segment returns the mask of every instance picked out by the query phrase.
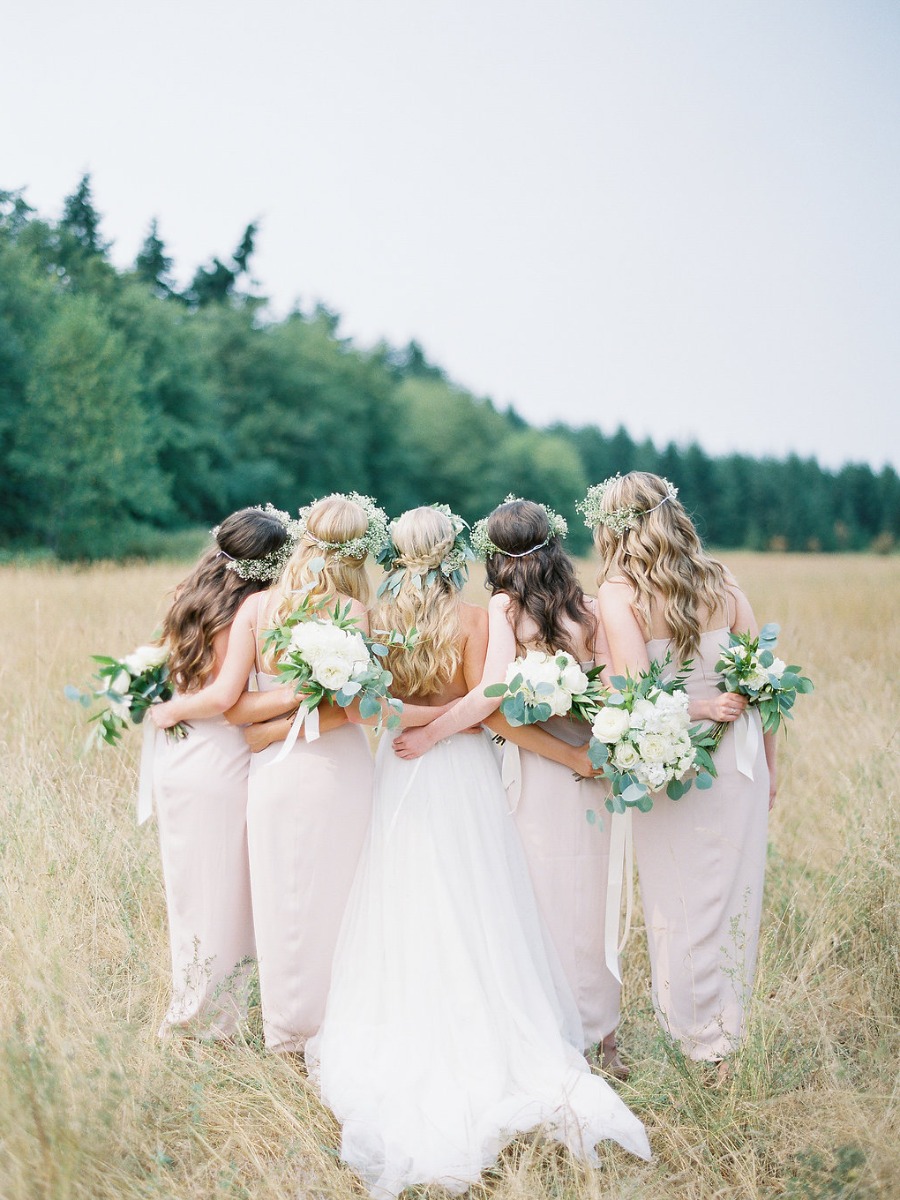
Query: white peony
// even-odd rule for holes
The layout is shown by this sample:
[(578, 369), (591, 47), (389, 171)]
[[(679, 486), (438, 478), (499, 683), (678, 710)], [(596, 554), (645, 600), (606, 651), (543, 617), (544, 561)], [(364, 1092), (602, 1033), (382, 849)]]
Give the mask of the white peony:
[(166, 661), (168, 654), (167, 648), (163, 646), (144, 645), (140, 647), (124, 658), (123, 662), (133, 677), (140, 675), (149, 669), (160, 666)]
[(611, 706), (604, 706), (592, 722), (592, 732), (598, 740), (609, 743), (618, 741), (628, 730), (630, 726), (630, 718), (628, 713), (623, 707)]
[(507, 682), (511, 681), (517, 674), (521, 673), (526, 684), (532, 688), (541, 683), (546, 683), (556, 686), (559, 678), (559, 671), (554, 658), (542, 652), (534, 651), (529, 651), (523, 660), (518, 660), (512, 664), (507, 673)]

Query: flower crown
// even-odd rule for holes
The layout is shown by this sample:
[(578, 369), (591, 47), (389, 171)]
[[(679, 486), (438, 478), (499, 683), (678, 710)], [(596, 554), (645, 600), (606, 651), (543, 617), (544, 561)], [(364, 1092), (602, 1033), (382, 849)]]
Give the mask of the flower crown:
[(669, 480), (662, 478), (667, 494), (654, 506), (645, 510), (633, 505), (626, 506), (610, 511), (604, 511), (603, 504), (607, 490), (613, 483), (622, 477), (618, 473), (597, 484), (590, 487), (584, 500), (576, 503), (576, 509), (584, 515), (584, 524), (590, 529), (602, 524), (611, 530), (616, 537), (622, 537), (627, 530), (636, 527), (641, 517), (654, 511), (669, 501), (677, 498), (678, 490)]
[(390, 532), (375, 558), (388, 574), (376, 590), (379, 597), (387, 590), (396, 597), (407, 571), (411, 573), (419, 588), (432, 586), (440, 576), (446, 579), (458, 590), (462, 590), (468, 577), (468, 562), (474, 560), (476, 556), (465, 538), (464, 530), (469, 528), (468, 524), (445, 504), (429, 506), (446, 516), (452, 525), (454, 536), (453, 542), (437, 565), (430, 567), (409, 567), (401, 562), (402, 556), (395, 546)]
[[(554, 537), (565, 538), (569, 529), (566, 520), (546, 505), (539, 505), (544, 511), (547, 517), (549, 529), (547, 538), (542, 542), (519, 554), (515, 554), (502, 549), (492, 542), (487, 533), (488, 517), (480, 519), (472, 528), (470, 540), (475, 552), (482, 560), (493, 554), (501, 554), (507, 557), (520, 558), (531, 554), (544, 546)], [(524, 499), (510, 494), (504, 499), (503, 504), (518, 502)]]
[[(288, 535), (281, 546), (258, 558), (235, 558), (220, 548), (218, 553), (229, 560), (226, 564), (226, 569), (230, 570), (246, 581), (272, 582), (280, 576), (293, 551), (301, 532), (299, 522), (291, 518), (288, 512), (277, 509), (268, 501), (264, 506), (254, 506), (255, 510), (276, 518), (284, 527)], [(221, 527), (218, 525), (211, 530), (212, 537), (217, 538)]]
[(366, 532), (361, 536), (337, 542), (330, 542), (318, 538), (308, 531), (307, 524), (310, 511), (320, 501), (317, 500), (299, 510), (299, 519), (300, 537), (304, 537), (322, 549), (330, 552), (337, 558), (363, 559), (370, 553), (376, 555), (388, 535), (388, 524), (385, 512), (377, 506), (373, 499), (355, 492), (348, 493), (333, 493), (323, 499), (339, 498), (356, 504), (366, 512), (367, 522)]

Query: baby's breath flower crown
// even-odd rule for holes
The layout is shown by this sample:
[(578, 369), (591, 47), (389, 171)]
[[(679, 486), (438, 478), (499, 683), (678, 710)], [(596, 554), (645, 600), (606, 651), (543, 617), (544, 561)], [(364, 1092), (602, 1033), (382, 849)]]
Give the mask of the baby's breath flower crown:
[(585, 499), (576, 504), (576, 509), (584, 515), (584, 524), (592, 531), (599, 523), (609, 528), (616, 537), (622, 537), (626, 531), (637, 526), (641, 517), (647, 515), (671, 500), (677, 499), (678, 490), (671, 482), (663, 478), (667, 493), (655, 506), (645, 510), (632, 505), (609, 511), (603, 509), (604, 498), (609, 487), (621, 477), (618, 473), (589, 488)]
[(316, 537), (308, 531), (307, 524), (310, 511), (319, 500), (315, 501), (299, 510), (300, 535), (338, 558), (364, 559), (368, 553), (376, 555), (388, 536), (388, 521), (385, 513), (372, 498), (355, 492), (348, 493), (333, 493), (321, 499), (342, 499), (356, 504), (363, 509), (367, 517), (367, 528), (365, 533), (358, 537), (339, 542), (328, 542)]
[[(490, 555), (499, 554), (513, 558), (525, 557), (544, 547), (553, 537), (566, 538), (568, 527), (566, 520), (546, 505), (540, 505), (544, 510), (547, 517), (549, 529), (548, 537), (542, 542), (519, 554), (514, 554), (501, 549), (492, 542), (487, 533), (489, 517), (481, 518), (472, 528), (470, 540), (476, 555), (485, 561)], [(518, 502), (524, 499), (510, 494), (504, 499), (503, 504)]]
[[(278, 579), (291, 555), (300, 536), (301, 531), (299, 522), (291, 518), (288, 512), (277, 509), (268, 501), (264, 506), (253, 506), (256, 510), (278, 519), (285, 529), (288, 535), (283, 544), (260, 558), (250, 559), (236, 559), (223, 550), (219, 549), (219, 555), (228, 559), (226, 569), (230, 570), (246, 581), (272, 582)], [(212, 537), (217, 538), (220, 529), (218, 525), (211, 530)]]
[(386, 590), (396, 597), (407, 572), (411, 573), (419, 589), (431, 587), (440, 576), (446, 579), (458, 590), (462, 590), (468, 577), (468, 562), (474, 560), (475, 554), (466, 539), (464, 531), (469, 528), (468, 524), (444, 503), (429, 506), (448, 518), (453, 528), (454, 540), (440, 562), (434, 566), (413, 566), (404, 562), (389, 533), (381, 548), (375, 556), (376, 560), (388, 574), (378, 587), (377, 593), (380, 597)]

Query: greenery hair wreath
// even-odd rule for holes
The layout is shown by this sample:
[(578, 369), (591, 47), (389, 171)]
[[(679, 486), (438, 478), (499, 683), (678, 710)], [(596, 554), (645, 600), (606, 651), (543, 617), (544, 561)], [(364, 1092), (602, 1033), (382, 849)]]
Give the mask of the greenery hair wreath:
[(307, 524), (310, 510), (321, 501), (317, 500), (299, 510), (300, 535), (338, 558), (364, 559), (370, 552), (375, 557), (388, 535), (388, 523), (386, 514), (375, 502), (372, 498), (355, 492), (348, 493), (332, 493), (320, 499), (339, 498), (356, 504), (366, 512), (367, 528), (365, 533), (358, 537), (338, 542), (329, 542), (318, 538), (308, 531)]
[[(289, 513), (276, 508), (268, 501), (264, 506), (252, 506), (256, 510), (278, 519), (284, 527), (288, 535), (282, 545), (259, 558), (234, 558), (220, 547), (218, 554), (229, 560), (225, 567), (246, 581), (273, 582), (278, 579), (291, 555), (301, 534), (300, 523), (290, 517)], [(218, 525), (211, 530), (212, 537), (217, 538), (221, 526)]]
[(592, 531), (599, 523), (609, 528), (616, 537), (621, 537), (629, 529), (636, 527), (641, 517), (654, 511), (669, 501), (676, 499), (679, 490), (668, 480), (661, 477), (667, 493), (658, 503), (648, 510), (640, 509), (634, 505), (625, 506), (608, 512), (603, 509), (604, 499), (608, 488), (622, 476), (618, 473), (587, 489), (586, 498), (576, 504), (576, 509), (584, 515), (584, 524)]
[[(488, 517), (482, 518), (473, 525), (470, 541), (475, 552), (480, 558), (486, 560), (491, 554), (499, 554), (513, 558), (526, 557), (544, 546), (554, 537), (564, 539), (568, 532), (568, 525), (565, 519), (547, 505), (539, 504), (547, 516), (549, 530), (547, 538), (542, 542), (519, 554), (515, 554), (502, 549), (492, 542), (487, 533)], [(502, 503), (507, 504), (522, 501), (524, 498), (509, 494)]]
[(468, 563), (476, 557), (463, 532), (469, 528), (468, 524), (445, 503), (428, 506), (448, 517), (453, 529), (454, 537), (452, 544), (439, 563), (431, 567), (411, 568), (401, 562), (402, 558), (393, 541), (390, 531), (375, 558), (388, 574), (376, 590), (379, 597), (386, 591), (396, 597), (406, 574), (410, 573), (417, 587), (421, 590), (432, 586), (440, 576), (448, 580), (454, 588), (461, 591), (468, 578)]

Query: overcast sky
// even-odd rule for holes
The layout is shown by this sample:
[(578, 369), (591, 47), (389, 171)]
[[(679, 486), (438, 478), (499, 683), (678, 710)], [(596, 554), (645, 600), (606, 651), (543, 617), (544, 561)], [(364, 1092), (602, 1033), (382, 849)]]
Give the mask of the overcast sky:
[(250, 219), (262, 221), (253, 273), (278, 314), (320, 300), (342, 313), (341, 331), (364, 344), (415, 340), (460, 383), (539, 424), (559, 419), (681, 442), (696, 438), (708, 451), (816, 455), (823, 464), (897, 462), (900, 366), (900, 4), (892, 0), (459, 0), (32, 0), (5, 5), (0, 38), (0, 188), (20, 187), (43, 214), (55, 217), (83, 171), (89, 171), (116, 263), (131, 262), (154, 215), (183, 280), (212, 255), (228, 256)]

